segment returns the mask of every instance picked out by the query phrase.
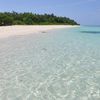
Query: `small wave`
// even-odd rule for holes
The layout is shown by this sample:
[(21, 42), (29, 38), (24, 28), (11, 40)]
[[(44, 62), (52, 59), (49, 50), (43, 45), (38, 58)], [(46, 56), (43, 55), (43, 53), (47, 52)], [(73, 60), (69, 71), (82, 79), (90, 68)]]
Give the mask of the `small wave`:
[(81, 31), (81, 33), (85, 33), (94, 34), (100, 34), (100, 31)]

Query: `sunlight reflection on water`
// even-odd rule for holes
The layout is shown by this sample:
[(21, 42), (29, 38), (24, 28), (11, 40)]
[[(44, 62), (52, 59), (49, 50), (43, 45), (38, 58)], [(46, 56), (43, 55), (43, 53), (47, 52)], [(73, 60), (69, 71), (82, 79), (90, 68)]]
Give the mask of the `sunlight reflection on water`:
[[(71, 30), (66, 29), (50, 31), (50, 32), (43, 34), (32, 35), (26, 36), (21, 36), (13, 37), (3, 40), (1, 40), (0, 45), (0, 100), (99, 100), (100, 98), (100, 45), (99, 47), (100, 41), (95, 37), (89, 36), (85, 34), (80, 34), (80, 29), (76, 28)], [(75, 30), (79, 30), (78, 34), (78, 31)]]

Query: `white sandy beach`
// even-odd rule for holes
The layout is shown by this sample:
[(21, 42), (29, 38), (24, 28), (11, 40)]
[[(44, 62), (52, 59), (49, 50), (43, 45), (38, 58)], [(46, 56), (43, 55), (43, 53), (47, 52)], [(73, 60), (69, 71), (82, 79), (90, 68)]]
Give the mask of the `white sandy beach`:
[(0, 38), (6, 38), (10, 36), (22, 35), (31, 34), (42, 32), (54, 29), (66, 28), (70, 28), (75, 27), (77, 26), (67, 25), (14, 25), (12, 26), (1, 26), (0, 29)]

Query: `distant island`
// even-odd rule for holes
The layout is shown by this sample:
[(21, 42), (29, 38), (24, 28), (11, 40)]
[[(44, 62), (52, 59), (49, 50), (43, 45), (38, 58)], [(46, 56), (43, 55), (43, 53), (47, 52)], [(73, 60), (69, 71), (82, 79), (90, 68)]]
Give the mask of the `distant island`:
[(26, 12), (22, 13), (12, 12), (0, 12), (0, 26), (15, 25), (79, 25), (77, 22), (69, 18), (65, 17), (56, 16), (53, 14), (35, 14)]

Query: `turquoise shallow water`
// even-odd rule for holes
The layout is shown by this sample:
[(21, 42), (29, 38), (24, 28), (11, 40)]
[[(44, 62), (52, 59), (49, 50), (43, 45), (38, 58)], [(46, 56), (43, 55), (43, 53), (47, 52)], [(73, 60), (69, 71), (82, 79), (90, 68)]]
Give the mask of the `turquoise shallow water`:
[(20, 36), (10, 37), (9, 38), (0, 40), (0, 100), (100, 100), (100, 27), (90, 27), (82, 26), (84, 27), (80, 27), (68, 29), (62, 29), (50, 31), (46, 33), (32, 34), (24, 36)]

